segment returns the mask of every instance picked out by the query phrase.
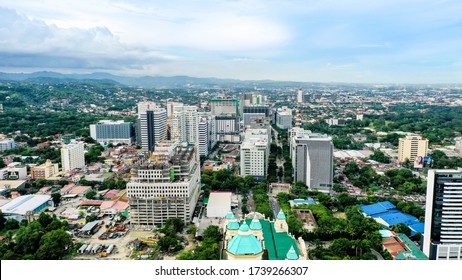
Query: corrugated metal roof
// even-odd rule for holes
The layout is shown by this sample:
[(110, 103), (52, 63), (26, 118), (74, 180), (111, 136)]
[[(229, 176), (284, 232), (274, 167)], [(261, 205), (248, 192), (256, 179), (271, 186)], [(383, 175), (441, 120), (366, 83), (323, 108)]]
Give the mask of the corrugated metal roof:
[(25, 195), (16, 198), (11, 201), (0, 208), (3, 213), (8, 213), (20, 215), (25, 215), (29, 211), (33, 211), (39, 207), (46, 203), (51, 199), (51, 195)]
[(387, 212), (389, 210), (397, 208), (392, 203), (388, 201), (383, 201), (385, 202), (374, 203), (376, 204), (367, 205), (361, 204), (360, 206), (362, 210), (366, 215), (370, 216), (375, 215), (381, 213)]

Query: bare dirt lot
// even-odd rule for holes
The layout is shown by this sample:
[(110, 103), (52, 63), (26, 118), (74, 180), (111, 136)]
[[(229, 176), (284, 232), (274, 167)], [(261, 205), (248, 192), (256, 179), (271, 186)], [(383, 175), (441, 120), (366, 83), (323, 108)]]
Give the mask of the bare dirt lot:
[(106, 245), (115, 244), (115, 250), (111, 254), (106, 257), (101, 257), (97, 254), (78, 254), (74, 259), (90, 260), (91, 259), (125, 260), (130, 259), (131, 249), (130, 242), (136, 239), (144, 239), (153, 235), (152, 231), (147, 231), (129, 230), (125, 236), (113, 239), (101, 240), (97, 238), (107, 229), (103, 225), (99, 231), (89, 238), (76, 238), (78, 242), (84, 242), (87, 244), (97, 244)]

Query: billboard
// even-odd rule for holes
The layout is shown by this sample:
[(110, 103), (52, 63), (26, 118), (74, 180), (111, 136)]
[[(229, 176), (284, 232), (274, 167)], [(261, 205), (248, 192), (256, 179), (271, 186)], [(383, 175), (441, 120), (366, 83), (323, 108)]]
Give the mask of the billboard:
[(414, 161), (414, 168), (418, 169), (422, 169), (424, 165), (424, 157), (421, 156), (417, 156)]
[(426, 167), (430, 168), (432, 165), (432, 158), (430, 157), (424, 157), (423, 162), (423, 166)]

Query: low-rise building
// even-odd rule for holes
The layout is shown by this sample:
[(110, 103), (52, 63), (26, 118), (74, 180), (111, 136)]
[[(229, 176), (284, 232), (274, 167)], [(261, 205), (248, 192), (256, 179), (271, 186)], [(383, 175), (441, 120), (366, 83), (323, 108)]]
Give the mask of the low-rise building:
[(0, 153), (10, 149), (13, 149), (16, 145), (15, 141), (12, 139), (3, 139), (5, 140), (0, 140)]
[(31, 178), (34, 179), (38, 179), (40, 178), (47, 179), (54, 176), (59, 173), (59, 167), (57, 163), (53, 164), (50, 160), (47, 160), (44, 164), (37, 166), (31, 168)]
[(288, 232), (288, 227), (285, 214), (281, 210), (278, 214), (275, 221), (271, 221), (267, 219), (261, 214), (256, 212), (247, 214), (243, 220), (238, 220), (230, 210), (226, 215), (223, 228), (224, 236), (223, 248), (225, 252), (223, 258), (229, 260), (260, 260), (264, 259), (273, 260), (302, 260), (307, 259), (305, 243), (302, 238), (296, 239)]
[(36, 219), (36, 214), (40, 212), (49, 206), (53, 206), (53, 202), (50, 195), (23, 195), (25, 196), (20, 196), (12, 200), (8, 203), (0, 207), (0, 209), (6, 219), (13, 218), (19, 221), (25, 219), (29, 221)]

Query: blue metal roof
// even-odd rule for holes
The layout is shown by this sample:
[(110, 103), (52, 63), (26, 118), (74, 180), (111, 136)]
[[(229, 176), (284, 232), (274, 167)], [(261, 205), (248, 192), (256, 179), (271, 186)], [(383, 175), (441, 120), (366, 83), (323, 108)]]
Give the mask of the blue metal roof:
[(361, 209), (366, 215), (370, 216), (378, 214), (383, 213), (396, 208), (392, 203), (388, 201), (383, 201), (385, 202), (374, 203), (376, 204), (366, 205), (362, 204), (360, 205)]
[(424, 233), (424, 223), (422, 223), (415, 217), (411, 215), (403, 213), (397, 209), (390, 201), (386, 201), (369, 205), (365, 205), (361, 204), (360, 206), (363, 212), (368, 216), (375, 218), (380, 218), (391, 227), (392, 226), (397, 224), (402, 223), (411, 228), (411, 236), (415, 235), (417, 232)]
[(383, 215), (379, 215), (379, 217), (383, 219), (390, 226), (396, 225), (397, 224), (402, 223), (408, 226), (412, 224), (418, 223), (419, 221), (416, 217), (400, 212), (396, 212), (398, 213), (384, 213)]
[(417, 223), (411, 224), (408, 226), (411, 230), (411, 236), (413, 236), (417, 233), (422, 233), (424, 232), (424, 228), (425, 224), (423, 222), (419, 222)]

